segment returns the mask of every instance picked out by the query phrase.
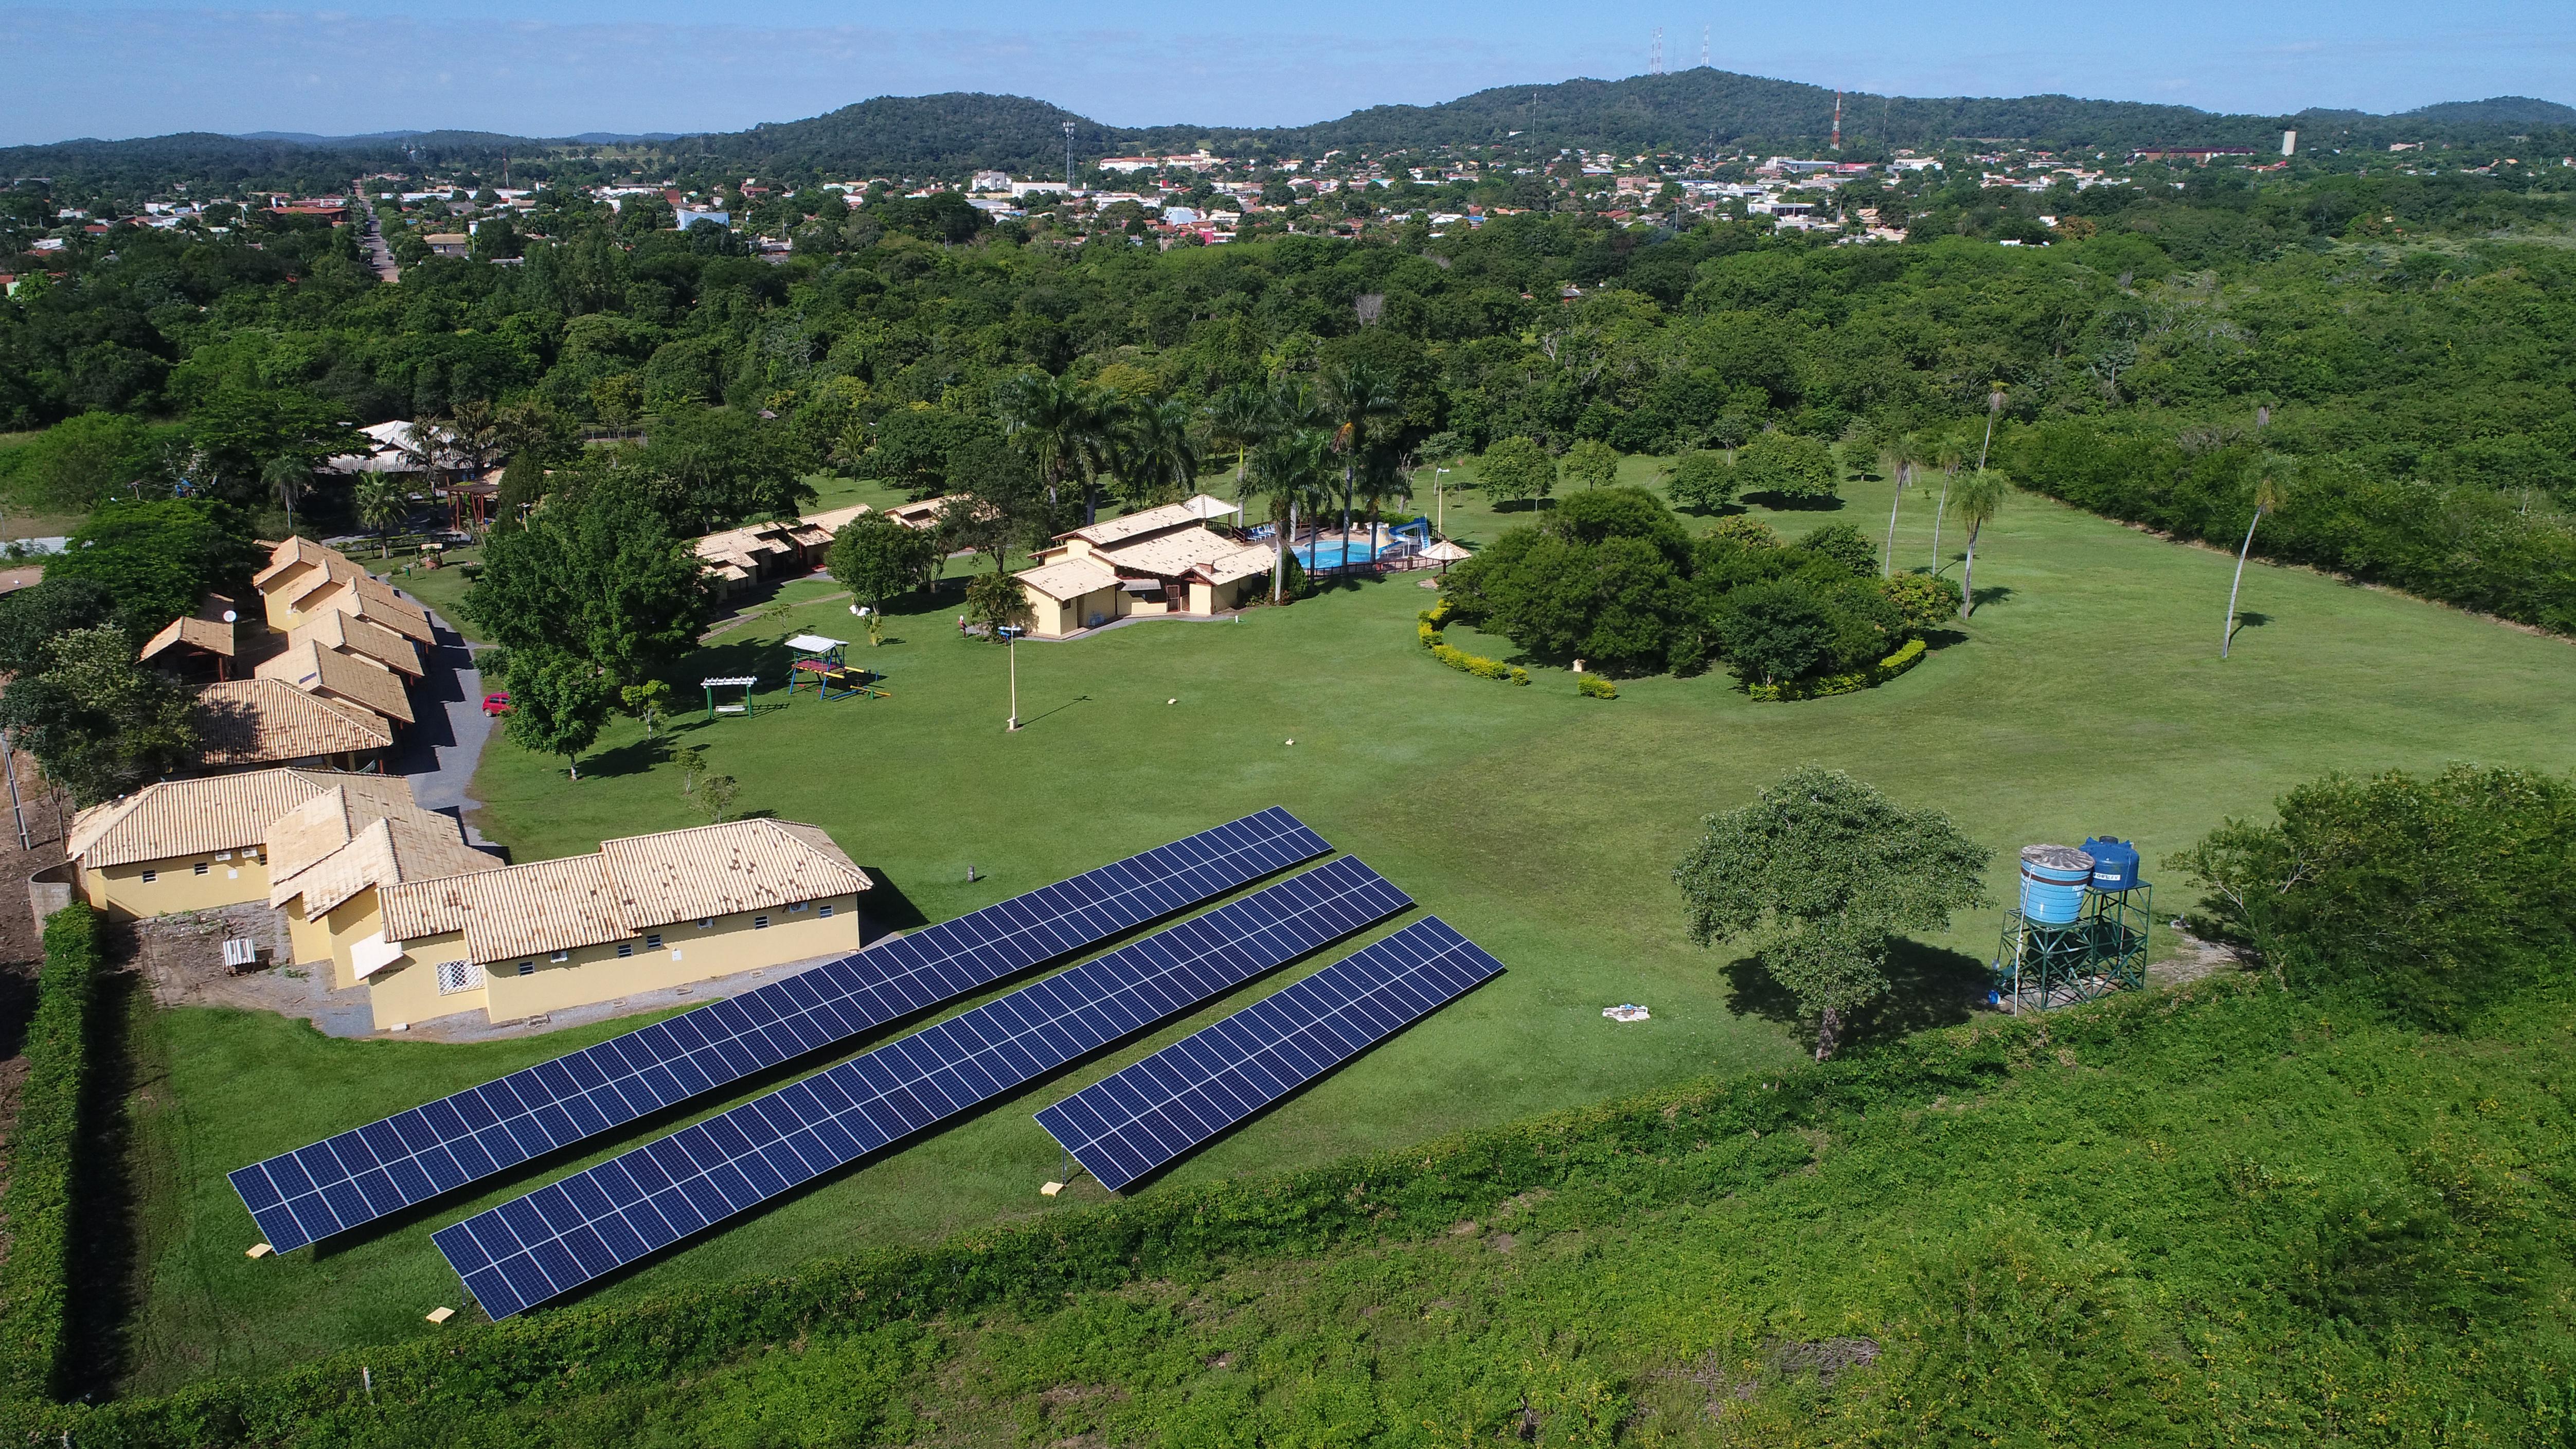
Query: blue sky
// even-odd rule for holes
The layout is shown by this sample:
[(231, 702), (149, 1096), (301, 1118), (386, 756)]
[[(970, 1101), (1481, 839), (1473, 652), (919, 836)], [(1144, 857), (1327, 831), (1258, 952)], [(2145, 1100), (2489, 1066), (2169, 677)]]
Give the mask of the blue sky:
[(2523, 93), (2576, 104), (2576, 8), (2517, 0), (2453, 0), (2440, 8), (2388, 0), (2171, 0), (2156, 6), (1998, 0), (1936, 7), (1890, 0), (1695, 8), (1665, 0), (1548, 6), (1517, 0), (1442, 5), (1413, 0), (1136, 0), (1113, 6), (997, 0), (971, 6), (811, 0), (719, 5), (697, 0), (345, 0), (334, 10), (235, 9), (129, 0), (100, 7), (0, 4), (0, 144), (197, 130), (344, 133), (447, 126), (523, 134), (726, 129), (811, 115), (874, 95), (979, 90), (1032, 94), (1110, 123), (1282, 124), (1321, 120), (1375, 102), (1434, 102), (1488, 86), (1641, 73), (1657, 25), (1673, 70), (1698, 63), (1705, 26), (1711, 63), (1730, 70), (1912, 95), (2066, 93), (2263, 112), (2330, 104), (2385, 112), (2443, 100)]

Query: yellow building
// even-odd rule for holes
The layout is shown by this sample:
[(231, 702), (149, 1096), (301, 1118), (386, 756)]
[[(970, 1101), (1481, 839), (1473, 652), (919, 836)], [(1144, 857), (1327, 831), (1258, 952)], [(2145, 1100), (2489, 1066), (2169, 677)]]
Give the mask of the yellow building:
[(279, 768), (153, 784), (127, 797), (84, 810), (73, 821), (66, 843), (76, 889), (91, 905), (123, 919), (268, 901), (272, 885), (263, 840), (274, 821), (314, 799), (337, 790), (348, 793), (351, 811), (381, 816), (415, 808), (407, 780), (382, 776)]
[(328, 610), (351, 612), (426, 646), (436, 643), (426, 609), (399, 596), (391, 587), (373, 578), (362, 565), (333, 549), (300, 537), (292, 537), (274, 546), (269, 564), (253, 576), (253, 585), (261, 594), (263, 614), (272, 629), (287, 633), (314, 614)]
[(599, 853), (381, 887), (382, 936), (352, 943), (352, 976), (368, 984), (375, 1025), (381, 1029), (480, 1008), (493, 1021), (511, 1020), (855, 949), (860, 945), (859, 898), (874, 882), (818, 827), (776, 820), (751, 820), (602, 842)]
[(337, 785), (280, 816), (262, 836), (269, 882), (267, 902), (285, 915), (294, 962), (330, 966), (334, 989), (357, 985), (355, 950), (358, 942), (383, 935), (378, 889), (407, 880), (431, 879), (504, 868), (499, 857), (471, 848), (455, 818), (423, 809), (406, 797), (396, 804)]
[(372, 658), (322, 646), (309, 636), (256, 666), (255, 677), (278, 680), (338, 704), (365, 709), (388, 720), (407, 725), (416, 719), (402, 676)]
[(1236, 608), (1245, 582), (1269, 574), (1275, 558), (1270, 550), (1207, 527), (1207, 519), (1233, 507), (1203, 495), (1187, 502), (1144, 510), (1058, 535), (1055, 545), (1036, 554), (1038, 565), (1016, 576), (1034, 637), (1059, 638), (1124, 617), (1161, 615), (1207, 617)]

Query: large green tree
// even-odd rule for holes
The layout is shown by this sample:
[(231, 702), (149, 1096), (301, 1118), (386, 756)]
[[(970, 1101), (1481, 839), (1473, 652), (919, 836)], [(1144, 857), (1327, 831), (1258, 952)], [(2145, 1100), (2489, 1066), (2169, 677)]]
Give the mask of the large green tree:
[(180, 615), (192, 613), (210, 590), (240, 599), (262, 557), (239, 511), (213, 500), (182, 499), (144, 502), (108, 502), (69, 536), (63, 555), (47, 564), (48, 579), (85, 579), (99, 584), (114, 601), (120, 621), (141, 639)]
[(886, 600), (927, 586), (940, 561), (939, 543), (932, 532), (905, 526), (880, 514), (866, 514), (849, 522), (836, 534), (827, 555), (827, 570), (863, 608), (879, 612)]
[(1793, 769), (1742, 808), (1705, 818), (1703, 834), (1674, 869), (1692, 939), (1703, 946), (1736, 941), (1754, 946), (1763, 967), (1816, 1023), (1815, 1056), (1821, 1060), (1833, 1054), (1847, 1014), (1887, 993), (1891, 939), (1901, 932), (1943, 930), (1954, 912), (1987, 903), (1983, 878), (1992, 856), (1937, 810), (1907, 810), (1851, 775), (1813, 765)]
[(1557, 462), (1533, 439), (1526, 437), (1508, 437), (1496, 440), (1478, 460), (1478, 479), (1488, 496), (1498, 505), (1546, 498), (1553, 492), (1558, 474)]
[(194, 761), (198, 744), (193, 693), (135, 662), (129, 637), (116, 628), (88, 628), (59, 635), (49, 644), (43, 672), (17, 675), (0, 695), (0, 724), (42, 764), (48, 777), (70, 790), (84, 808), (130, 792)]
[(513, 650), (557, 651), (592, 663), (621, 685), (657, 677), (682, 654), (694, 648), (712, 599), (700, 563), (687, 540), (675, 536), (664, 517), (622, 473), (609, 473), (552, 497), (521, 526), (498, 526), (487, 543), (482, 572), (467, 593), (464, 608), (494, 642)]
[(578, 779), (578, 755), (592, 746), (619, 698), (618, 687), (593, 661), (565, 651), (540, 646), (514, 649), (507, 656), (505, 674), (511, 698), (509, 711), (504, 717), (506, 733), (512, 741), (534, 752), (564, 756), (571, 779)]

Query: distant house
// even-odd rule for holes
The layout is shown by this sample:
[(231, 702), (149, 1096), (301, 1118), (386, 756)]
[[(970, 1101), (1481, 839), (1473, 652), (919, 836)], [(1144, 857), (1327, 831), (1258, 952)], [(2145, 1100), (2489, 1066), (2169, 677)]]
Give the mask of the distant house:
[(604, 841), (597, 853), (381, 887), (382, 937), (356, 944), (345, 985), (365, 981), (379, 1028), (481, 1008), (493, 1021), (510, 1020), (854, 949), (861, 943), (859, 901), (874, 883), (818, 826), (759, 819)]
[(146, 642), (137, 655), (141, 662), (155, 662), (186, 677), (216, 680), (230, 679), (237, 655), (236, 615), (231, 598), (208, 593), (195, 614), (175, 619)]
[(1272, 550), (1208, 528), (1204, 520), (1234, 507), (1204, 495), (1184, 503), (1144, 510), (1058, 535), (1054, 545), (1036, 554), (1038, 565), (1017, 575), (1033, 636), (1059, 638), (1121, 618), (1142, 615), (1210, 616), (1236, 607), (1244, 581), (1270, 573), (1274, 561)]
[(752, 524), (703, 536), (693, 546), (721, 598), (770, 579), (811, 571), (821, 566), (836, 532), (850, 521), (872, 510), (863, 504), (808, 515), (792, 521)]
[(470, 254), (471, 237), (463, 233), (436, 233), (426, 235), (422, 238), (434, 255), (446, 257), (464, 257)]

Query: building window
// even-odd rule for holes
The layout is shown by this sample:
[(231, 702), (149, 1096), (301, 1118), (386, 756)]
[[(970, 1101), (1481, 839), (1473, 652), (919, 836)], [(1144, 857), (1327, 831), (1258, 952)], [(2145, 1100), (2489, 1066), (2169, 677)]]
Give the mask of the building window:
[(829, 903), (820, 905), (818, 915), (822, 918), (830, 918), (834, 913), (835, 907)]
[(157, 871), (147, 869), (141, 873), (141, 882), (149, 884), (157, 881)]
[(766, 915), (754, 916), (753, 929), (766, 929), (770, 924), (770, 918)]
[(554, 963), (564, 963), (569, 961), (570, 957), (569, 951), (556, 951), (550, 955), (549, 960)]
[(484, 972), (478, 964), (468, 961), (440, 962), (437, 968), (438, 989), (441, 994), (450, 994), (479, 988), (485, 984)]
[(645, 939), (647, 947), (651, 949), (660, 949), (663, 945), (663, 938), (659, 933), (647, 934)]
[(208, 875), (210, 871), (210, 862), (200, 862), (194, 863), (193, 874), (200, 876)]
[(702, 930), (712, 928), (715, 923), (714, 918), (703, 918), (697, 921), (697, 927)]
[(617, 957), (621, 959), (631, 958), (634, 953), (633, 942), (621, 942), (617, 944), (616, 953)]

